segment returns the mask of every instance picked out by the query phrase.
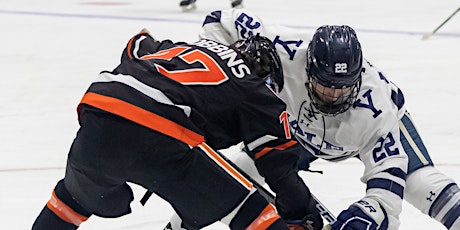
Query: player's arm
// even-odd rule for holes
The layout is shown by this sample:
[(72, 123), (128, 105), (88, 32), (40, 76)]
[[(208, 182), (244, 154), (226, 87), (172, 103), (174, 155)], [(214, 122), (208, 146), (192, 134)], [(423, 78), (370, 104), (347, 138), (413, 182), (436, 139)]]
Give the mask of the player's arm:
[(292, 140), (285, 110), (285, 105), (279, 98), (274, 95), (270, 98), (265, 96), (272, 93), (268, 88), (260, 87), (254, 87), (251, 91), (251, 97), (248, 96), (238, 111), (240, 119), (241, 134), (246, 149), (255, 162), (255, 165), (260, 174), (264, 177), (265, 181), (276, 195), (275, 204), (280, 215), (287, 223), (304, 223), (308, 220), (313, 222), (314, 229), (321, 229), (323, 222), (316, 208), (309, 189), (302, 179), (298, 176), (299, 166), (299, 155), (303, 153), (300, 146), (296, 141)]
[(161, 50), (168, 49), (176, 45), (170, 40), (166, 40), (160, 41), (156, 39), (151, 35), (147, 29), (142, 29), (139, 33), (133, 36), (128, 42), (123, 52), (122, 60), (140, 60), (143, 56), (155, 53)]
[(313, 226), (315, 230), (323, 228), (323, 221), (318, 211), (315, 206), (315, 203), (312, 197), (309, 189), (302, 179), (298, 175), (299, 154), (303, 154), (299, 144), (293, 140), (285, 141), (278, 139), (266, 143), (254, 149), (249, 153), (254, 159), (256, 168), (263, 177), (270, 188), (276, 194), (275, 205), (278, 212), (285, 222), (289, 224), (301, 226), (307, 224), (307, 222)]
[(231, 9), (227, 10), (222, 10), (214, 11), (207, 15), (203, 23), (201, 32), (199, 34), (199, 38), (205, 38), (221, 42), (228, 45), (240, 39), (245, 38), (255, 33), (260, 32), (262, 27), (262, 23), (260, 19), (248, 10), (244, 9)]
[(407, 156), (404, 151), (399, 140), (399, 130), (397, 126), (390, 132), (380, 137), (370, 151), (359, 155), (365, 166), (365, 173), (361, 180), (366, 184), (366, 196), (354, 203), (346, 210), (342, 211), (338, 217), (337, 222), (332, 225), (333, 229), (342, 229), (343, 226), (353, 229), (397, 229), (400, 223), (399, 218), (402, 209), (402, 205), (408, 161)]

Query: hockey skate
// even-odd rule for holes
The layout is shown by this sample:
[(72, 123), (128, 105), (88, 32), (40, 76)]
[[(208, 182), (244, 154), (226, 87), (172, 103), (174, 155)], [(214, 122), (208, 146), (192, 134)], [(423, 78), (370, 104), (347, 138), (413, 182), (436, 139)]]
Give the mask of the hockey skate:
[(180, 5), (180, 6), (184, 12), (186, 11), (190, 11), (196, 9), (196, 0), (181, 0)]
[(231, 3), (232, 8), (243, 8), (242, 1), (244, 0), (232, 0)]

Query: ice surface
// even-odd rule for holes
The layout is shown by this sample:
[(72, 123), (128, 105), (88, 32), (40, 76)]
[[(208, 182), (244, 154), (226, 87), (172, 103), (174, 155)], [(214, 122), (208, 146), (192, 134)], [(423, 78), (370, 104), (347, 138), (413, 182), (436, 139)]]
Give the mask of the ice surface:
[[(229, 0), (198, 0), (196, 12), (182, 13), (178, 5), (179, 1), (115, 0), (90, 1), (64, 0), (0, 0), (0, 214), (0, 229), (29, 229), (35, 218), (50, 196), (51, 191), (57, 181), (63, 177), (67, 152), (78, 128), (75, 108), (88, 86), (100, 71), (113, 69), (117, 65), (122, 50), (130, 37), (145, 27), (160, 39), (195, 41), (204, 16), (212, 10), (230, 8)], [(262, 0), (245, 0), (244, 5), (266, 20), (293, 27), (310, 32), (322, 24), (348, 24), (355, 28), (364, 50), (365, 57), (385, 72), (389, 78), (400, 86), (405, 94), (408, 107), (438, 168), (458, 181), (460, 177), (460, 162), (458, 146), (460, 142), (460, 111), (458, 103), (460, 99), (460, 14), (454, 17), (430, 39), (421, 41), (422, 35), (433, 30), (460, 6), (457, 0), (432, 1), (400, 0), (378, 1), (354, 0), (341, 1), (337, 0), (322, 1), (288, 0), (284, 1)], [(364, 186), (359, 180), (363, 169), (359, 161), (351, 160), (336, 165), (319, 160), (312, 165), (312, 169), (325, 171), (324, 175), (302, 173), (314, 194), (332, 211), (337, 214), (364, 194)], [(154, 196), (143, 208), (138, 201), (145, 190), (133, 185), (136, 195), (132, 214), (121, 218), (109, 219), (93, 217), (79, 229), (162, 229), (172, 214), (172, 209), (167, 203)], [(444, 229), (440, 224), (421, 213), (408, 204), (404, 203), (400, 229)], [(227, 229), (222, 224), (215, 224), (206, 229)]]

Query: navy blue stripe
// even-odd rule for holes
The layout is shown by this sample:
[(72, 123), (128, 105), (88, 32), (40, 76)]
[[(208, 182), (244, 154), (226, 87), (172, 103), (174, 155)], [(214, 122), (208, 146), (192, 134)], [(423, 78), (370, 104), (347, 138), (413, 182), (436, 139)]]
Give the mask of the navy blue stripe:
[(386, 169), (384, 172), (388, 173), (396, 177), (400, 178), (404, 180), (406, 180), (406, 176), (407, 176), (405, 172), (402, 169), (398, 168), (388, 168), (390, 169)]
[(366, 190), (373, 189), (383, 189), (391, 192), (395, 194), (401, 198), (402, 199), (403, 199), (404, 189), (405, 188), (396, 182), (388, 179), (379, 178), (375, 178), (377, 179), (372, 179), (367, 182), (367, 186)]
[(221, 11), (214, 11), (209, 15), (207, 15), (202, 25), (203, 26), (210, 23), (220, 23), (221, 19)]
[(410, 174), (418, 169), (427, 165), (434, 165), (423, 142), (410, 118), (410, 115), (406, 112), (401, 119), (402, 123), (408, 132), (410, 137), (416, 145), (416, 146), (421, 153), (428, 162), (427, 164), (423, 163), (420, 158), (412, 147), (409, 143), (408, 139), (402, 131), (400, 131), (400, 135), (401, 143), (409, 159), (408, 171), (407, 174)]
[(392, 90), (391, 98), (393, 102), (398, 108), (398, 110), (402, 108), (405, 102), (404, 96), (401, 90), (399, 89), (398, 88), (398, 92), (396, 92)]
[(460, 210), (460, 201), (457, 201), (454, 207), (448, 211), (442, 220), (443, 224), (449, 229), (450, 229), (454, 222), (459, 218)]
[(441, 191), (436, 199), (431, 206), (429, 212), (428, 211), (429, 216), (433, 217), (437, 216), (442, 209), (449, 201), (453, 195), (460, 192), (460, 190), (456, 184), (452, 183), (448, 185)]

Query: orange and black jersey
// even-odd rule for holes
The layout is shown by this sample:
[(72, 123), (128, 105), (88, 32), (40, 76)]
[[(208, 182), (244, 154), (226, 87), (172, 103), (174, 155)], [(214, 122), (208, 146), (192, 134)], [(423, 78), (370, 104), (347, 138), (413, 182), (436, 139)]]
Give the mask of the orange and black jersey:
[(179, 140), (191, 146), (196, 146), (204, 141), (214, 148), (219, 149), (226, 148), (243, 141), (249, 150), (259, 157), (274, 149), (284, 149), (296, 144), (290, 137), (284, 103), (267, 87), (262, 79), (252, 74), (250, 69), (239, 54), (231, 48), (210, 40), (201, 40), (192, 44), (182, 43), (174, 43), (168, 40), (158, 42), (146, 32), (141, 32), (130, 40), (122, 55), (121, 64), (112, 71), (103, 71), (88, 89), (80, 104), (85, 104), (120, 116)]

